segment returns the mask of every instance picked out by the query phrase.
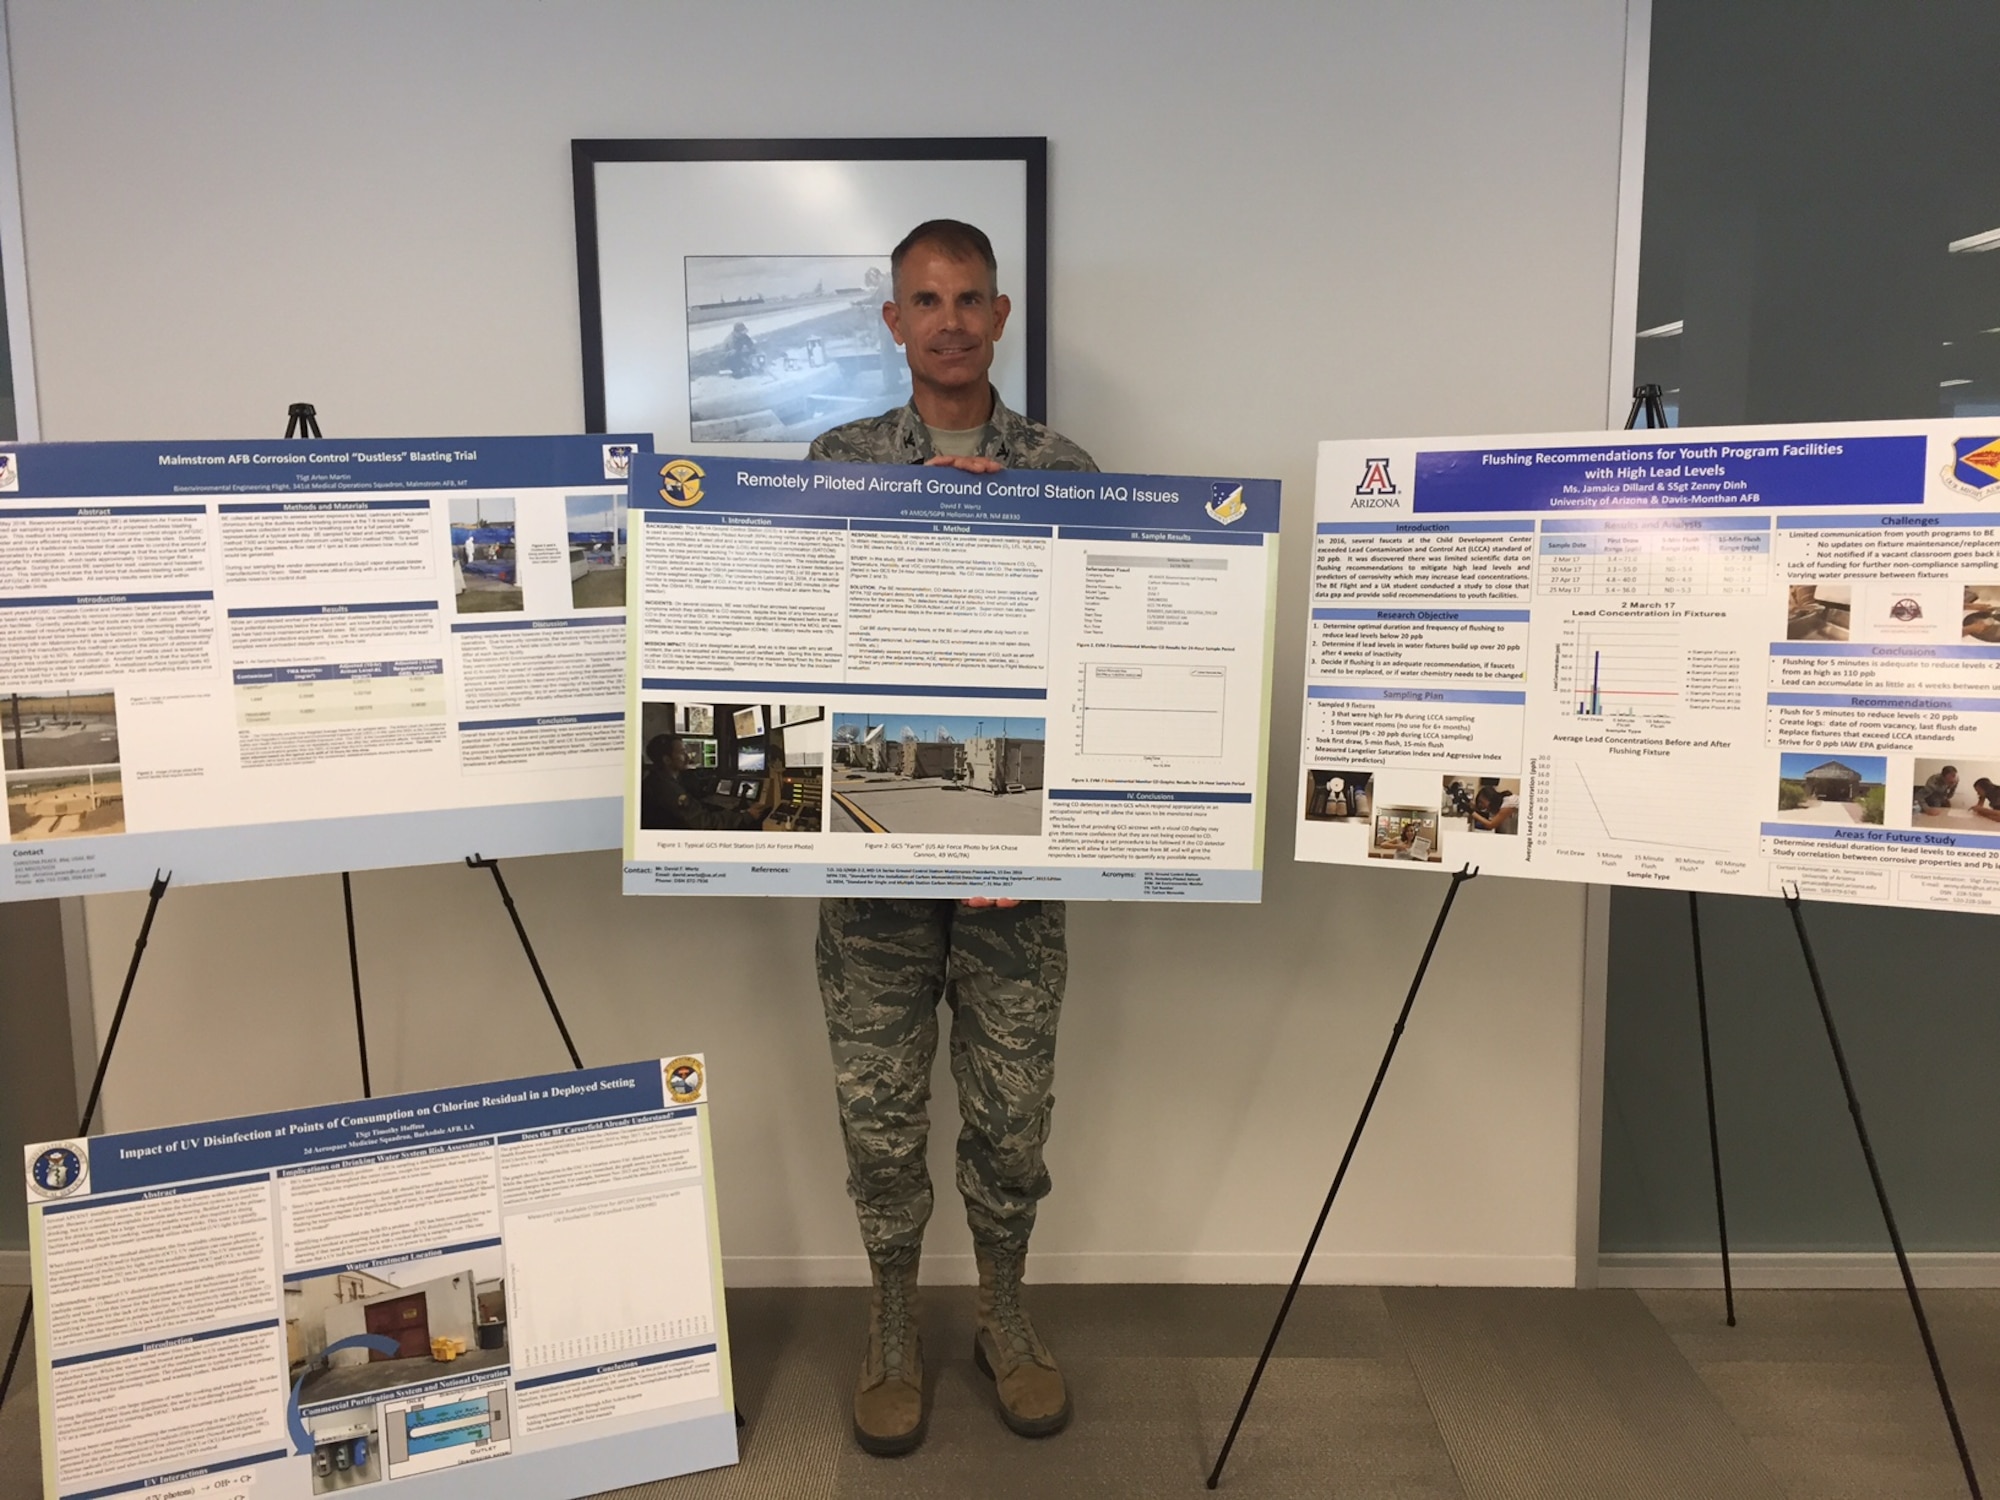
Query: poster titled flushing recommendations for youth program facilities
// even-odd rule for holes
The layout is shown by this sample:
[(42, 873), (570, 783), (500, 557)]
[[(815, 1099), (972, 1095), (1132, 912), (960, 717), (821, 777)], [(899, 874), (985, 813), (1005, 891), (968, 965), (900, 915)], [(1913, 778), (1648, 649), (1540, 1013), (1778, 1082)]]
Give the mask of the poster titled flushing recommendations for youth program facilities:
[(643, 456), (632, 461), (634, 614), (625, 889), (632, 893), (927, 895), (942, 897), (1253, 900), (1259, 896), (1279, 497), (1276, 481), (1011, 470), (981, 475), (941, 466), (869, 466)]
[(702, 1056), (698, 1055), (26, 1148), (43, 1478), (48, 1500), (124, 1496), (301, 1500), (369, 1485), (406, 1500), (560, 1500), (726, 1464), (737, 1456)]
[(593, 436), (257, 442), (50, 444), (0, 450), (0, 725), (7, 817), (0, 900), (144, 887), (160, 867), (184, 884), (617, 845), (624, 686), (625, 482), (629, 456), (645, 439)]
[(2000, 425), (1989, 420), (1324, 444), (1319, 456), (1297, 849), (1303, 859), (1416, 868), (1475, 864), (1488, 873), (1770, 894), (1791, 883), (1815, 899), (1971, 910), (2000, 910)]

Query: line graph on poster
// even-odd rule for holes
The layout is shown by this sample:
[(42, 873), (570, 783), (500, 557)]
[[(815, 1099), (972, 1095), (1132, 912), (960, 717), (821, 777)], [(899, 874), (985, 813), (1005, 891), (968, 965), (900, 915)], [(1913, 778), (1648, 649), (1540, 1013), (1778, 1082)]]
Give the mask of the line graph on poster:
[(1566, 756), (1555, 761), (1549, 808), (1550, 845), (1559, 853), (1641, 852), (1727, 857), (1740, 851), (1751, 816), (1727, 790), (1728, 778), (1715, 767), (1658, 760), (1628, 763), (1604, 759), (1580, 760)]

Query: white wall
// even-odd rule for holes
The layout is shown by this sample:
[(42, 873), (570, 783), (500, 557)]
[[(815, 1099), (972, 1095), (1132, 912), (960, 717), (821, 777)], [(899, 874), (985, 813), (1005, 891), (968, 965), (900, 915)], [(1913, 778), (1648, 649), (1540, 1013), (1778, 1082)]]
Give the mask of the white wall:
[[(1618, 0), (1403, 4), (870, 4), (182, 3), (11, 0), (25, 220), (46, 437), (273, 436), (289, 400), (315, 400), (330, 435), (566, 431), (581, 423), (568, 147), (571, 136), (1047, 134), (1051, 142), (1051, 417), (1111, 469), (1276, 474), (1288, 496), (1267, 898), (1259, 908), (1073, 907), (1073, 971), (1037, 1273), (1048, 1279), (1283, 1279), (1289, 1271), (1373, 1071), (1444, 883), (1438, 876), (1293, 867), (1290, 828), (1313, 442), (1327, 437), (1590, 427), (1606, 410), (1625, 8)], [(1584, 899), (1577, 889), (1483, 880), (1466, 890), (1315, 1268), (1322, 1279), (1563, 1283), (1574, 1273)], [(621, 899), (613, 855), (519, 862), (508, 873), (587, 1060), (705, 1049), (713, 1067), (725, 1250), (737, 1282), (859, 1277), (810, 964), (809, 903)], [(355, 1093), (339, 888), (321, 878), (169, 895), (106, 1096), (111, 1129), (330, 1100)], [(562, 1054), (486, 875), (447, 866), (356, 879), (377, 1089), (431, 1087), (557, 1066)], [(106, 896), (88, 911), (101, 1026), (108, 1019), (141, 901)], [(945, 1124), (933, 1145), (942, 1199), (931, 1273), (967, 1273)]]

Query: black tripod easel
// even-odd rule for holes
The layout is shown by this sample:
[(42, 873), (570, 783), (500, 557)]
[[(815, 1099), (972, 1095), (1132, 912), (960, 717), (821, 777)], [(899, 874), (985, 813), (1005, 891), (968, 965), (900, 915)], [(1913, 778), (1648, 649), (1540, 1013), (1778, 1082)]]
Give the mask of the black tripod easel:
[(1477, 867), (1468, 864), (1453, 874), (1380, 1063), (1330, 1187), (1213, 1468), (1206, 1481), (1208, 1489), (1217, 1489), (1221, 1475), (1286, 1321), (1382, 1087), (1448, 917), (1461, 887), (1479, 874)]
[[(1973, 1500), (1982, 1500), (1982, 1492), (1867, 1130), (1805, 924), (1801, 894), (1794, 883), (1783, 891), (1856, 1133), (1963, 1473)], [(1691, 944), (1702, 1055), (1703, 1075), (1727, 1325), (1736, 1326), (1713, 1071), (1698, 893), (1688, 891)], [(1643, 383), (1635, 388), (1626, 429), (1668, 427), (1660, 385)]]
[[(1722, 1166), (1717, 1120), (1698, 893), (1688, 891), (1688, 906), (1707, 1118), (1727, 1326), (1736, 1327), (1732, 1269), (1728, 1242)], [(1666, 429), (1669, 425), (1664, 408), (1662, 387), (1654, 382), (1636, 386), (1624, 429)]]
[[(95, 1075), (76, 1133), (79, 1138), (90, 1135), (108, 1070), (158, 909), (173, 875), (169, 871), (156, 873), (111, 1024), (102, 1047)], [(475, 853), (464, 860), (467, 867), (489, 871), (574, 1069), (582, 1070), (583, 1063), (497, 861)], [(341, 880), (363, 1098), (372, 1096), (366, 1042), (351, 873), (342, 871)], [(26, 1299), (0, 1381), (0, 1404), (5, 1402), (33, 1319), (33, 1295)], [(321, 437), (313, 405), (295, 402), (289, 410), (286, 438)]]

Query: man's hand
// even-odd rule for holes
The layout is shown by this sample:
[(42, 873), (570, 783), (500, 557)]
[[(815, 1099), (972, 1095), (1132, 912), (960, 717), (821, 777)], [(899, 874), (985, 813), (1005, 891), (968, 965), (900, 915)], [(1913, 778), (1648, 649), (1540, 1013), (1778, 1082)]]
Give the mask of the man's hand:
[(1014, 898), (991, 898), (980, 897), (962, 899), (960, 904), (966, 907), (975, 909), (990, 908), (1013, 908), (1020, 904), (1019, 900)]

